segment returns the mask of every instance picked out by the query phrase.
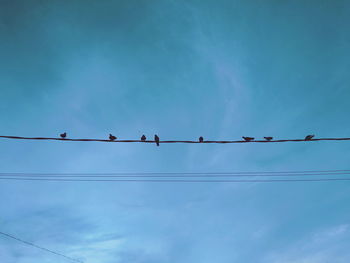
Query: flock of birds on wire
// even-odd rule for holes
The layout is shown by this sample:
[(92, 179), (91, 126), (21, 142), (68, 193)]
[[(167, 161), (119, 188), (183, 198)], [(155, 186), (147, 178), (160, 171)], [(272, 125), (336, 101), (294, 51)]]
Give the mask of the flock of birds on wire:
[[(248, 142), (256, 140), (255, 139), (254, 137), (250, 137), (242, 136), (243, 140)], [(161, 145), (160, 144), (160, 139), (158, 135), (154, 135), (154, 140), (157, 146)], [(315, 135), (307, 135), (304, 139), (305, 141), (309, 141), (312, 140)], [(117, 140), (117, 137), (111, 134), (109, 134), (109, 139), (110, 141), (114, 141)], [(65, 132), (59, 135), (63, 139), (67, 138), (67, 133)], [(273, 140), (273, 137), (265, 137), (263, 138), (267, 141), (269, 141)], [(204, 139), (201, 135), (198, 140), (200, 143), (204, 142)], [(146, 141), (146, 136), (144, 135), (142, 135), (140, 139), (142, 140), (140, 141)]]

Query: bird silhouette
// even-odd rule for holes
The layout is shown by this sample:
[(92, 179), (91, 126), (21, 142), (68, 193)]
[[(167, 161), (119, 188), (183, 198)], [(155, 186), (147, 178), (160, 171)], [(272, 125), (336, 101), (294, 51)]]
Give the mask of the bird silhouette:
[(201, 135), (199, 138), (199, 142), (202, 143), (204, 139)]
[(154, 135), (154, 139), (157, 145), (158, 147), (159, 145), (159, 140), (160, 140), (158, 136), (156, 135)]
[(146, 136), (144, 135), (141, 136), (141, 141), (146, 141)]
[(109, 134), (109, 140), (113, 141), (117, 139), (117, 137), (112, 135), (113, 134)]
[(270, 141), (274, 138), (272, 137), (265, 137), (264, 136), (265, 140)]
[(242, 136), (242, 138), (246, 141), (253, 141), (254, 139), (254, 137), (246, 137)]
[(312, 140), (312, 138), (316, 135), (307, 135), (304, 140), (308, 141)]
[(60, 133), (60, 137), (64, 139), (65, 137), (66, 139), (67, 133), (65, 132), (61, 134)]

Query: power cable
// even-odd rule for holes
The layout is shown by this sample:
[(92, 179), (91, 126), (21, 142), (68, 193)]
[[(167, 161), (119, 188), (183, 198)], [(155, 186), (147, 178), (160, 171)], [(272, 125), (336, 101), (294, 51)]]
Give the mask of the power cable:
[(272, 173), (270, 174), (262, 172), (260, 173), (253, 173), (249, 174), (245, 173), (138, 173), (92, 173), (94, 174), (88, 173), (84, 174), (84, 173), (75, 174), (63, 173), (0, 173), (0, 177), (28, 177), (51, 178), (207, 178), (230, 177), (298, 177), (309, 176), (342, 175), (350, 175), (350, 172), (336, 172), (332, 173), (328, 172), (322, 173)]
[(68, 260), (82, 263), (84, 262), (67, 256), (65, 255), (51, 250), (34, 244), (30, 242), (24, 240), (16, 237), (12, 235), (2, 232), (0, 232), (0, 234), (7, 237), (23, 243), (30, 246), (40, 249), (53, 254), (63, 257)]
[(341, 174), (345, 174), (350, 173), (350, 169), (339, 169), (337, 170), (307, 170), (295, 171), (297, 170), (289, 171), (251, 171), (229, 172), (113, 172), (83, 173), (85, 172), (79, 173), (44, 173), (22, 172), (16, 172), (12, 173), (0, 172), (0, 175), (39, 175), (48, 176), (53, 175), (51, 176), (68, 175), (90, 175), (94, 176), (105, 175), (128, 175), (126, 176), (133, 175), (169, 175), (240, 175), (269, 174)]
[[(345, 141), (350, 139), (350, 138), (326, 138), (296, 139), (264, 140), (205, 140), (201, 141), (197, 140), (196, 141), (192, 140), (160, 140), (158, 143), (200, 143), (198, 144), (213, 143), (227, 144), (234, 143), (267, 143), (290, 142), (300, 142), (323, 141)], [(92, 142), (102, 142), (125, 143), (157, 143), (155, 140), (132, 140), (126, 139), (128, 140), (94, 139), (80, 139), (66, 138), (44, 137), (32, 137), (12, 136), (8, 136), (2, 135), (0, 138), (12, 139), (21, 140), (48, 140), (61, 141)]]
[(222, 183), (227, 182), (238, 183), (261, 182), (261, 183), (268, 182), (312, 182), (335, 181), (350, 181), (350, 178), (328, 178), (306, 179), (263, 179), (241, 180), (186, 180), (182, 179), (176, 180), (168, 179), (170, 180), (158, 179), (151, 179), (147, 180), (141, 179), (64, 179), (52, 178), (54, 179), (48, 178), (19, 178), (9, 177), (11, 178), (6, 177), (6, 178), (2, 177), (0, 180), (5, 180), (28, 181), (41, 181), (64, 182), (162, 182), (177, 183), (175, 182), (184, 183)]

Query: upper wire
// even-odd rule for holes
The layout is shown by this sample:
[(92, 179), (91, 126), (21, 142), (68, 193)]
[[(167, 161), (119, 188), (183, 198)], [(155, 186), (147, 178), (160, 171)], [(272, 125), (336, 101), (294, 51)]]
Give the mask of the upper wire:
[[(201, 144), (206, 143), (219, 143), (223, 144), (236, 143), (268, 143), (291, 142), (300, 142), (323, 141), (345, 141), (350, 139), (350, 138), (320, 138), (304, 139), (290, 139), (268, 140), (202, 140), (204, 141), (196, 140), (161, 140), (158, 142), (162, 144), (167, 143), (197, 143)], [(103, 142), (126, 143), (156, 143), (156, 140), (138, 140), (126, 139), (122, 140), (118, 139), (119, 140), (103, 139), (81, 139), (67, 138), (45, 137), (32, 137), (12, 136), (8, 136), (2, 135), (0, 138), (12, 139), (23, 140), (50, 140), (59, 141), (94, 142)]]

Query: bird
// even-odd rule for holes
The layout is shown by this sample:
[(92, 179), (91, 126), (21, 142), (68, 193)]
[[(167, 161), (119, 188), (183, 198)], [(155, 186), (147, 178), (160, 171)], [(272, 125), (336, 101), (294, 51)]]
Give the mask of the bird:
[(60, 134), (60, 137), (64, 139), (66, 138), (67, 134), (65, 131), (64, 133)]
[(158, 136), (159, 135), (154, 135), (154, 139), (157, 145), (158, 147), (159, 145), (159, 140), (160, 140)]
[(199, 138), (199, 142), (202, 143), (204, 139), (201, 135)]
[(141, 141), (146, 141), (146, 136), (144, 135), (141, 136)]
[(253, 141), (254, 139), (254, 137), (246, 137), (242, 136), (242, 137), (244, 140), (250, 142), (248, 141)]
[(109, 140), (113, 141), (117, 139), (117, 137), (112, 135), (113, 134), (109, 134)]
[(274, 138), (272, 137), (265, 137), (264, 136), (265, 140), (270, 141)]
[(316, 135), (307, 135), (304, 140), (307, 141), (313, 140), (311, 139)]

